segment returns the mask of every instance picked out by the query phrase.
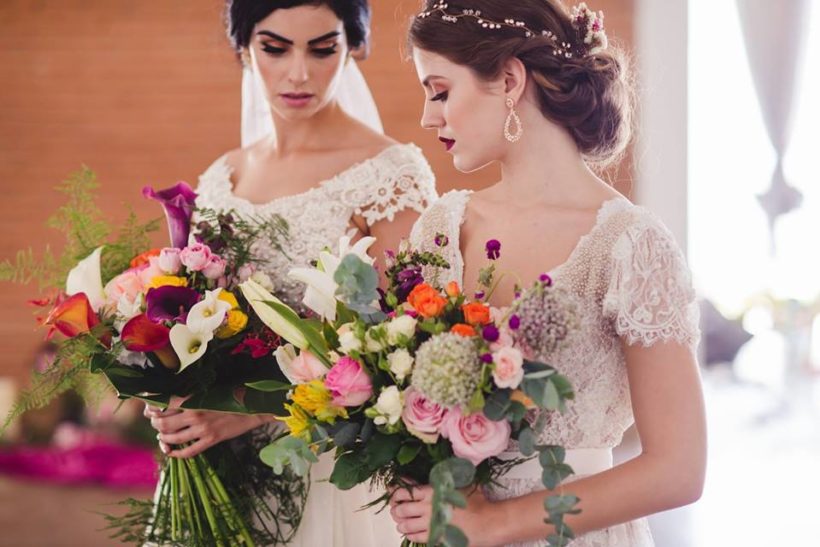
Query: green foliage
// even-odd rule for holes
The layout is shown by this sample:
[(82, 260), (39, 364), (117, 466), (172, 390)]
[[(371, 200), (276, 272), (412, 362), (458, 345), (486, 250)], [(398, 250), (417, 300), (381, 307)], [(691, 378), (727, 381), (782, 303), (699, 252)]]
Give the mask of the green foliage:
[(281, 476), (284, 472), (287, 465), (298, 475), (305, 478), (309, 472), (310, 464), (318, 462), (318, 458), (310, 449), (307, 443), (302, 439), (290, 436), (286, 436), (277, 440), (260, 451), (260, 458), (264, 463), (273, 468), (274, 473)]
[(91, 360), (101, 350), (100, 342), (90, 333), (66, 340), (59, 347), (53, 362), (44, 372), (34, 371), (30, 388), (21, 392), (0, 429), (0, 434), (18, 417), (27, 411), (43, 408), (60, 395), (68, 391), (73, 390), (80, 394), (90, 406), (94, 406), (105, 393), (111, 391), (110, 386), (103, 378), (95, 375), (91, 370)]
[(102, 212), (96, 202), (96, 192), (99, 186), (95, 173), (86, 166), (74, 173), (56, 187), (57, 191), (67, 196), (67, 200), (47, 221), (47, 225), (61, 233), (65, 241), (62, 253), (56, 257), (48, 246), (39, 261), (31, 248), (19, 251), (13, 261), (7, 259), (0, 264), (0, 281), (8, 281), (25, 285), (37, 280), (40, 291), (49, 288), (63, 290), (68, 272), (81, 260), (87, 257), (97, 247), (105, 245), (101, 263), (102, 277), (104, 283), (129, 267), (131, 259), (150, 248), (149, 234), (159, 229), (159, 218), (141, 224), (132, 210), (111, 241), (107, 241), (113, 231), (110, 225), (104, 220)]

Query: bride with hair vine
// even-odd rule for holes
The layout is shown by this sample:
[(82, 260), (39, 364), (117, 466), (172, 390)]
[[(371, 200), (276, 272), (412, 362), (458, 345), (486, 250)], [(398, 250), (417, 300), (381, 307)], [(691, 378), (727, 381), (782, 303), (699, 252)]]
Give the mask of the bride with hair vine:
[[(453, 508), (452, 523), (465, 532), (471, 546), (552, 544), (576, 547), (646, 547), (654, 544), (645, 516), (694, 502), (701, 496), (706, 464), (705, 414), (696, 351), (699, 338), (697, 305), (685, 260), (671, 233), (653, 213), (632, 203), (596, 175), (596, 168), (618, 159), (629, 141), (631, 91), (625, 57), (608, 42), (602, 15), (582, 3), (567, 11), (557, 0), (427, 0), (410, 25), (408, 42), (426, 97), (422, 126), (436, 132), (461, 172), (472, 172), (496, 161), (501, 167), (501, 180), (488, 188), (455, 190), (442, 196), (423, 214), (412, 230), (412, 246), (434, 251), (438, 234), (453, 243), (442, 250), (450, 266), (438, 279), (477, 288), (486, 257), (485, 241), (501, 240), (498, 270), (518, 272), (526, 284), (537, 278), (571, 295), (578, 305), (577, 336), (553, 354), (550, 363), (574, 385), (575, 397), (563, 412), (540, 417), (529, 414), (539, 445), (562, 445), (574, 473), (552, 491), (545, 491), (537, 458), (517, 465), (487, 488), (468, 490), (466, 508)], [(430, 528), (433, 489), (427, 485), (393, 491), (390, 510), (399, 530), (410, 542), (425, 542)], [(579, 512), (565, 517), (575, 536), (556, 538), (556, 529), (543, 519), (545, 497), (556, 493), (577, 495)], [(634, 422), (642, 447), (636, 458), (613, 466), (612, 450)], [(488, 300), (500, 309), (512, 304), (517, 289), (514, 281), (502, 277)], [(515, 309), (537, 323), (540, 308), (534, 305)], [(549, 336), (544, 329), (519, 333), (513, 336)], [(511, 458), (522, 457), (516, 445), (507, 448)], [(514, 332), (524, 315), (509, 324)]]
[[(286, 276), (292, 268), (305, 267), (326, 247), (335, 247), (342, 236), (378, 238), (370, 253), (381, 258), (382, 250), (397, 247), (425, 206), (436, 198), (433, 174), (418, 146), (399, 143), (384, 135), (376, 106), (355, 61), (366, 58), (371, 10), (367, 0), (227, 0), (226, 5), (227, 34), (243, 66), (242, 147), (222, 155), (201, 175), (197, 189), (199, 209), (228, 210), (249, 218), (279, 215), (289, 224), (289, 234), (278, 248), (269, 241), (259, 240), (254, 249), (264, 261), (263, 271), (273, 280), (274, 294), (301, 312), (305, 285)], [(359, 509), (377, 496), (363, 487), (341, 492), (326, 481), (332, 469), (332, 454), (326, 454), (313, 468), (301, 524), (287, 543), (292, 546), (384, 546), (401, 541), (387, 512)], [(161, 450), (172, 458), (190, 458), (223, 441), (247, 446), (253, 436), (262, 435), (267, 445), (278, 426), (271, 417), (173, 409), (163, 411), (149, 405), (144, 412), (158, 433)]]

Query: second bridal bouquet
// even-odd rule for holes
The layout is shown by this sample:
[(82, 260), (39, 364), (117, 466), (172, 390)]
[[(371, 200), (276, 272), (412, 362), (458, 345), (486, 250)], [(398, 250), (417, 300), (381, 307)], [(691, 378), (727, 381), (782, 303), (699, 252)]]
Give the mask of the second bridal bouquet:
[[(261, 301), (278, 302), (269, 292), (272, 283), (259, 269), (250, 247), (260, 236), (276, 242), (287, 236), (287, 227), (279, 216), (245, 221), (229, 213), (195, 209), (196, 193), (184, 182), (159, 192), (145, 187), (144, 196), (162, 203), (170, 232), (170, 246), (151, 249), (149, 234), (159, 223), (138, 224), (133, 217), (119, 231), (110, 229), (93, 202), (94, 175), (87, 170), (69, 180), (63, 187), (70, 200), (50, 222), (64, 231), (67, 240), (63, 257), (34, 262), (31, 252), (19, 254), (17, 263), (0, 266), (4, 278), (24, 282), (38, 276), (51, 293), (37, 303), (47, 311), (42, 321), (51, 335), (59, 333), (57, 356), (48, 370), (34, 378), (34, 386), (21, 398), (9, 418), (42, 405), (66, 389), (114, 389), (120, 398), (137, 398), (164, 408), (178, 402), (186, 409), (247, 413), (282, 408), (285, 393), (270, 389), (271, 385), (287, 385), (272, 353), (286, 341), (306, 348), (302, 334)], [(125, 517), (108, 517), (112, 537), (137, 544), (212, 546), (284, 544), (298, 525), (305, 498), (305, 484), (294, 475), (278, 477), (258, 459), (258, 452), (271, 438), (251, 432), (245, 442), (218, 444), (192, 458), (165, 458), (155, 500), (128, 500), (129, 509)], [(240, 284), (254, 280), (256, 292), (240, 289)], [(266, 387), (267, 392), (248, 388), (255, 385)], [(260, 317), (276, 327), (275, 332)]]
[[(318, 315), (319, 321), (310, 321), (322, 339), (309, 350), (286, 344), (276, 350), (277, 362), (292, 384), (283, 420), (289, 433), (263, 450), (261, 456), (278, 473), (289, 467), (304, 475), (318, 453), (333, 450), (336, 462), (329, 481), (344, 490), (368, 480), (388, 490), (428, 483), (435, 489), (429, 545), (467, 546), (467, 537), (449, 522), (452, 506), (466, 506), (463, 488), (487, 486), (513, 467), (536, 457), (541, 464), (544, 485), (552, 491), (573, 471), (565, 463), (563, 447), (538, 444), (536, 432), (545, 426), (547, 411), (561, 411), (573, 392), (569, 382), (553, 366), (525, 358), (536, 350), (540, 356), (564, 343), (575, 327), (576, 313), (571, 300), (553, 288), (548, 275), (518, 293), (515, 303), (507, 310), (494, 309), (486, 303), (494, 287), (494, 263), (482, 272), (483, 289), (471, 300), (454, 281), (439, 289), (434, 278), (425, 282), (422, 271), (435, 271), (448, 265), (438, 254), (404, 250), (391, 257), (387, 291), (378, 289), (378, 275), (366, 251), (374, 239), (365, 237), (353, 246), (347, 238), (341, 240), (338, 253), (322, 252), (315, 268), (294, 269), (289, 275), (308, 284), (304, 304)], [(544, 499), (547, 516), (557, 532), (548, 539), (551, 545), (566, 545), (573, 536), (563, 517), (573, 511), (578, 499), (571, 495), (555, 495)], [(488, 258), (498, 258), (499, 242), (488, 243)], [(388, 493), (372, 503), (387, 504)], [(518, 445), (514, 452), (507, 451), (511, 441)], [(439, 246), (448, 244), (441, 236), (436, 242)], [(538, 413), (538, 424), (527, 419)]]

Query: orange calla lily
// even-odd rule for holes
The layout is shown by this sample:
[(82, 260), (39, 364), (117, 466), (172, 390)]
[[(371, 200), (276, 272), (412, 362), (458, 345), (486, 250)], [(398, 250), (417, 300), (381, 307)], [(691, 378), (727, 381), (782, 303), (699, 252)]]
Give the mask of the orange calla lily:
[(67, 337), (71, 338), (90, 331), (94, 326), (98, 325), (100, 321), (97, 315), (93, 310), (88, 298), (85, 293), (77, 293), (64, 300), (54, 307), (45, 320), (45, 324), (58, 331)]

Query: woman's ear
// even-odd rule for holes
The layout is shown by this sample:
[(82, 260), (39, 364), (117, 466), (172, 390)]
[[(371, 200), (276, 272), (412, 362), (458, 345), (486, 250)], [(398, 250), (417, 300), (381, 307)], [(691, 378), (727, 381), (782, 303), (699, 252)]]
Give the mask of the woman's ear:
[(349, 53), (350, 57), (357, 61), (362, 61), (366, 59), (369, 55), (370, 51), (369, 42), (365, 40), (362, 44), (354, 48), (350, 48)]
[(525, 91), (527, 80), (527, 71), (525, 66), (521, 60), (516, 57), (512, 57), (504, 63), (503, 67), (504, 89), (505, 96), (512, 98), (518, 104)]

